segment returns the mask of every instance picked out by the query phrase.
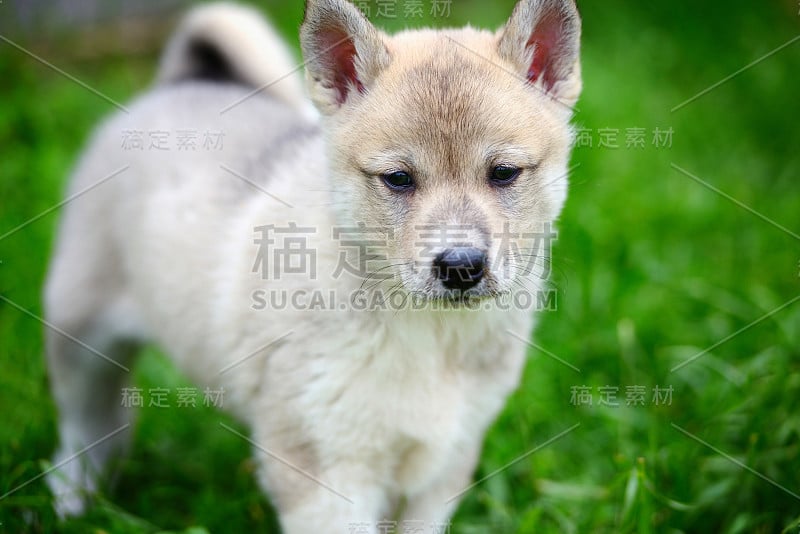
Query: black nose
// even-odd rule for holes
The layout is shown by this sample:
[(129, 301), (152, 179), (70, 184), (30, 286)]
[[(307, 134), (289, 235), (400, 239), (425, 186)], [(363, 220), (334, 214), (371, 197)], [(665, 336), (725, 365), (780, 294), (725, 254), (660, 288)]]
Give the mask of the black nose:
[(434, 270), (444, 286), (449, 289), (458, 289), (463, 291), (473, 287), (479, 283), (483, 276), (486, 257), (485, 253), (479, 249), (472, 247), (454, 247), (446, 250), (436, 257), (433, 263)]

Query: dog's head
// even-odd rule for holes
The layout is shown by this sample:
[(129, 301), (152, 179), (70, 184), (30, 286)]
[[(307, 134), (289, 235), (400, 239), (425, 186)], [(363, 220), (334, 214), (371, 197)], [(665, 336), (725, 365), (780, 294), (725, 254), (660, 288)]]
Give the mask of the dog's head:
[(407, 290), (432, 299), (495, 296), (529, 285), (542, 274), (547, 261), (545, 242), (566, 198), (568, 159), (573, 137), (569, 122), (581, 88), (579, 58), (580, 20), (573, 0), (520, 0), (506, 25), (495, 33), (471, 29), (406, 31), (390, 37), (380, 32), (347, 0), (308, 0), (301, 38), (311, 96), (323, 116), (329, 151), (329, 172), (339, 224), (392, 229), (385, 260)]

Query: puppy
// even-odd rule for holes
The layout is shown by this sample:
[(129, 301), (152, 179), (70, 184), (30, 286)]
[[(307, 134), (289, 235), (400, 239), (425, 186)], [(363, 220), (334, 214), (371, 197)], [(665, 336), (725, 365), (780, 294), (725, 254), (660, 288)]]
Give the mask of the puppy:
[(159, 344), (197, 385), (224, 392), (224, 407), (248, 424), (260, 484), (276, 506), (285, 533), (377, 532), (379, 521), (394, 518), (401, 527), (434, 529), (448, 522), (476, 467), (484, 433), (518, 383), (527, 347), (508, 332), (527, 337), (533, 326), (532, 305), (520, 305), (543, 288), (549, 258), (542, 242), (566, 201), (568, 160), (573, 138), (570, 119), (581, 88), (579, 60), (580, 20), (573, 0), (519, 0), (506, 25), (496, 32), (473, 29), (409, 30), (390, 36), (380, 32), (347, 0), (308, 0), (300, 34), (310, 105), (290, 54), (267, 23), (245, 7), (223, 4), (201, 7), (188, 15), (168, 46), (154, 87), (98, 128), (73, 175), (46, 286), (47, 360), (59, 417), (60, 444), (49, 479), (61, 515), (80, 513), (108, 459), (130, 439), (133, 411), (121, 399), (138, 346)]

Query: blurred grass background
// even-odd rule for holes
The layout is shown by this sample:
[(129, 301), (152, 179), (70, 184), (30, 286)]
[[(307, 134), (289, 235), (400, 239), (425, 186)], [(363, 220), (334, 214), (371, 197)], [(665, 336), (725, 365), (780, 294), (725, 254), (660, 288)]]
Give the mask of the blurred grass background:
[[(571, 195), (560, 223), (553, 276), (558, 292), (558, 311), (542, 313), (535, 343), (581, 369), (578, 373), (533, 348), (523, 383), (489, 433), (476, 481), (517, 460), (468, 492), (452, 524), (453, 533), (632, 532), (800, 533), (800, 302), (792, 303), (750, 327), (752, 323), (800, 295), (800, 238), (800, 133), (796, 124), (800, 103), (800, 42), (794, 42), (679, 110), (670, 109), (800, 35), (800, 6), (794, 1), (635, 2), (579, 0), (584, 23), (583, 62), (585, 89), (575, 121), (593, 142), (574, 151)], [(0, 532), (277, 532), (273, 511), (254, 483), (247, 442), (219, 429), (219, 421), (236, 424), (215, 410), (142, 409), (131, 455), (120, 461), (120, 474), (86, 516), (57, 525), (43, 480), (36, 480), (0, 500)], [(97, 120), (115, 110), (108, 103), (6, 43), (0, 41), (0, 236), (58, 203), (71, 165)], [(54, 412), (42, 357), (42, 325), (5, 301), (0, 301), (0, 496), (41, 473), (55, 446)], [(161, 16), (130, 31), (131, 23), (110, 18), (82, 30), (22, 31), (5, 21), (2, 34), (120, 102), (147, 88), (170, 17)], [(59, 210), (54, 211), (0, 240), (0, 295), (41, 316), (41, 288)], [(396, 18), (377, 17), (378, 3), (370, 1), (374, 21), (391, 30), (424, 24), (498, 27), (510, 12), (513, 1), (453, 1), (449, 18), (431, 18), (427, 0), (424, 19), (404, 19), (400, 0)], [(149, 349), (135, 369), (136, 384), (142, 387), (175, 387), (188, 384), (155, 349)], [(273, 0), (258, 3), (294, 45), (302, 3)], [(645, 406), (626, 406), (626, 389), (632, 385), (646, 388)], [(593, 405), (575, 406), (571, 394), (582, 385), (591, 389)], [(645, 129), (644, 148), (625, 147), (628, 129)], [(618, 407), (598, 406), (604, 386), (616, 387)], [(700, 179), (789, 230), (778, 228), (705, 185)], [(655, 147), (652, 138), (655, 129), (672, 131), (671, 146)], [(673, 389), (671, 403), (653, 403), (654, 387)], [(602, 137), (616, 130), (618, 148), (601, 147)], [(709, 348), (699, 359), (672, 373), (670, 369)], [(536, 449), (578, 422), (580, 426), (544, 447)]]

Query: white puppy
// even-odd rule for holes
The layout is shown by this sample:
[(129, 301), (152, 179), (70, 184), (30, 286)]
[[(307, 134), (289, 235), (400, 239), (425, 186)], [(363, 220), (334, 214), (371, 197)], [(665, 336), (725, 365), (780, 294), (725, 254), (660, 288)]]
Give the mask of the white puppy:
[(573, 0), (521, 0), (505, 26), (495, 33), (473, 29), (406, 31), (390, 37), (377, 30), (346, 0), (308, 0), (301, 35), (309, 92), (321, 118), (311, 111), (290, 56), (272, 30), (253, 11), (232, 5), (203, 6), (189, 15), (167, 49), (156, 86), (100, 127), (74, 173), (69, 194), (85, 193), (66, 206), (46, 289), (47, 320), (70, 336), (48, 330), (47, 353), (62, 442), (54, 464), (93, 446), (49, 476), (61, 514), (80, 512), (109, 456), (130, 438), (130, 411), (119, 402), (137, 346), (157, 342), (197, 384), (225, 390), (225, 407), (250, 425), (260, 484), (276, 504), (285, 533), (349, 532), (356, 523), (376, 532), (378, 520), (394, 517), (431, 526), (448, 521), (475, 468), (484, 432), (518, 382), (527, 350), (508, 330), (527, 337), (532, 328), (532, 310), (515, 297), (539, 291), (548, 261), (543, 243), (566, 198), (566, 167), (572, 143), (571, 108), (580, 93), (579, 19)]

